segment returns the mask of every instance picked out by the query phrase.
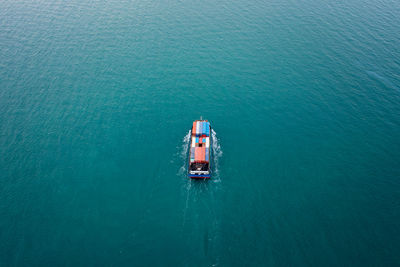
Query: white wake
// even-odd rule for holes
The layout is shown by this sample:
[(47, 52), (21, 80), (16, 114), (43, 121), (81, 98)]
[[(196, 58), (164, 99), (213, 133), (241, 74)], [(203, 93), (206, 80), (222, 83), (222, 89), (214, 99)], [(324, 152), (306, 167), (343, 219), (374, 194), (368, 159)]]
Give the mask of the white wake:
[(211, 131), (212, 137), (212, 160), (214, 172), (213, 175), (213, 180), (216, 182), (220, 182), (220, 176), (219, 165), (219, 161), (223, 154), (222, 148), (221, 147), (220, 142), (217, 136), (217, 134), (212, 128), (212, 133)]
[(179, 170), (178, 175), (181, 176), (185, 175), (187, 177), (186, 172), (187, 174), (187, 169), (188, 161), (187, 163), (188, 157), (188, 153), (190, 140), (191, 134), (191, 130), (189, 130), (187, 134), (183, 137), (182, 144), (180, 149), (179, 156), (181, 160), (183, 165), (181, 166)]

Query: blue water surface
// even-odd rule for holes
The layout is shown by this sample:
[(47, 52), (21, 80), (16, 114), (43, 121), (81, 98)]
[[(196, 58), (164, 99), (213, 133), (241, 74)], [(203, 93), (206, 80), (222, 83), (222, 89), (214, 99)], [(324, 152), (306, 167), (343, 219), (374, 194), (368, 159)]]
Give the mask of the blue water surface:
[[(172, 0), (120, 1), (2, 0), (0, 4), (0, 266), (399, 266), (400, 259), (400, 2), (392, 0), (262, 0)], [(186, 176), (188, 133), (193, 121), (201, 116), (210, 121), (214, 131), (213, 178), (207, 182), (190, 181)]]

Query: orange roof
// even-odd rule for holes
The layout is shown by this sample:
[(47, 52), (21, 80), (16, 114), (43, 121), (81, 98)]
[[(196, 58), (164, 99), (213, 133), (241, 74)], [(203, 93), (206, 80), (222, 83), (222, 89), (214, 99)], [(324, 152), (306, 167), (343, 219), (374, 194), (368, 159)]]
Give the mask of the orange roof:
[(205, 147), (195, 147), (195, 161), (199, 162), (204, 161), (205, 161)]

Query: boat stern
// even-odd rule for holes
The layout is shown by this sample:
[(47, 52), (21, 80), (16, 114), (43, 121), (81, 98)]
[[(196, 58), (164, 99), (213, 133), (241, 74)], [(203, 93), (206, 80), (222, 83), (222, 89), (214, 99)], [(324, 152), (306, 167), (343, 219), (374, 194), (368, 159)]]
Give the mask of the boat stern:
[(188, 174), (189, 177), (193, 179), (208, 179), (212, 176), (211, 175), (209, 171), (205, 172), (206, 171), (202, 172), (190, 171)]

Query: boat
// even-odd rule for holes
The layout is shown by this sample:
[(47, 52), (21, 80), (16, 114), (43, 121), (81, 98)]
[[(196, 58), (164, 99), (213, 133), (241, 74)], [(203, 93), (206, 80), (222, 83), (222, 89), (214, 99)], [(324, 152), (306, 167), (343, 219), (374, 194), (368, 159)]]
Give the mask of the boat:
[(191, 134), (189, 156), (188, 177), (196, 179), (206, 179), (211, 177), (211, 168), (210, 164), (211, 160), (211, 128), (210, 123), (206, 120), (195, 120), (192, 127)]

